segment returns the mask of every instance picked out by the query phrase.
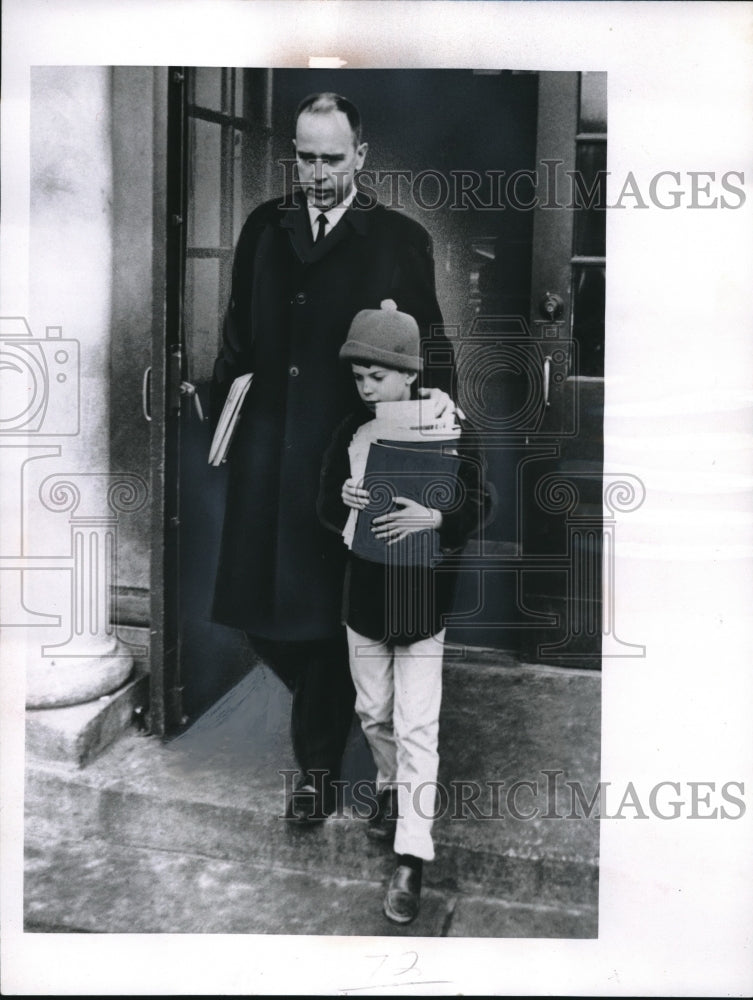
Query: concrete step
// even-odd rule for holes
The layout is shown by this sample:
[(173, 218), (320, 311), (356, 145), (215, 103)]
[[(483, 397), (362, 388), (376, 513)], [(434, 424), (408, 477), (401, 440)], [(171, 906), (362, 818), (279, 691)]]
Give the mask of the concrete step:
[(429, 888), (423, 889), (419, 916), (409, 927), (392, 924), (383, 916), (382, 903), (386, 883), (329, 876), (310, 871), (274, 868), (165, 851), (122, 847), (99, 839), (53, 845), (26, 838), (25, 932), (314, 934), (374, 936), (591, 937), (597, 935), (594, 910), (566, 910), (505, 904), (485, 897), (461, 896)]
[(421, 911), (411, 928), (391, 924), (382, 913), (383, 886), (377, 882), (328, 876), (305, 870), (296, 871), (172, 852), (122, 846), (98, 839), (53, 847), (29, 841), (26, 848), (26, 884), (25, 929), (29, 931), (51, 925), (71, 930), (105, 933), (150, 933), (337, 934), (442, 936), (449, 925), (454, 899), (432, 889), (422, 893)]
[[(464, 660), (446, 660), (440, 728), (440, 785), (452, 790), (455, 808), (440, 818), (435, 827), (436, 839), (445, 852), (445, 871), (437, 871), (437, 878), (447, 877), (451, 884), (493, 885), (502, 897), (527, 903), (595, 903), (598, 895), (599, 822), (584, 816), (575, 802), (575, 819), (572, 784), (586, 790), (590, 801), (599, 782), (601, 708), (599, 675), (589, 671), (525, 665), (492, 651), (475, 650)], [(463, 794), (459, 782), (467, 782), (466, 789), (481, 789), (475, 817), (470, 807), (456, 808)]]
[[(29, 842), (77, 853), (100, 842), (120, 851), (197, 858), (229, 865), (236, 874), (250, 866), (308, 873), (317, 877), (384, 886), (394, 866), (393, 852), (365, 838), (365, 820), (356, 817), (348, 797), (341, 812), (314, 829), (292, 827), (282, 820), (286, 787), (279, 770), (295, 769), (288, 734), (290, 697), (278, 680), (261, 666), (252, 672), (182, 737), (166, 744), (131, 732), (83, 770), (67, 764), (28, 759), (26, 803)], [(593, 928), (598, 889), (598, 822), (595, 818), (565, 819), (572, 811), (571, 793), (565, 781), (579, 782), (591, 798), (599, 773), (599, 678), (592, 673), (526, 666), (491, 651), (462, 656), (459, 649), (447, 658), (440, 732), (440, 782), (447, 791), (448, 805), (435, 824), (436, 861), (425, 867), (424, 885), (439, 895), (488, 900), (503, 927), (509, 905), (544, 908), (536, 926), (559, 927), (552, 914), (585, 913)], [(373, 766), (358, 726), (353, 726), (343, 777), (352, 781), (373, 777)], [(481, 910), (475, 905), (458, 911), (470, 928)], [(516, 782), (527, 782), (512, 800), (505, 799)], [(547, 787), (553, 771), (558, 771), (556, 789)], [(183, 889), (191, 896), (194, 884), (189, 878)], [(515, 808), (531, 818), (515, 818)]]

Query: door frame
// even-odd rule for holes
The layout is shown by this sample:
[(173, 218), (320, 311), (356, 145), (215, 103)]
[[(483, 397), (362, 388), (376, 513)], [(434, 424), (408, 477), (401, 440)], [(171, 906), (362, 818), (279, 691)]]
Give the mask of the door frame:
[(184, 226), (186, 197), (185, 130), (185, 73), (179, 66), (155, 70), (154, 185), (154, 238), (152, 360), (149, 394), (150, 398), (152, 490), (150, 620), (151, 624), (149, 732), (162, 737), (182, 722), (180, 674), (180, 643), (178, 590), (170, 583), (179, 577), (178, 519), (179, 515), (180, 389), (182, 378), (182, 305), (185, 252)]
[[(153, 350), (151, 379), (153, 496), (151, 618), (151, 685), (150, 730), (161, 737), (184, 724), (181, 681), (179, 587), (170, 584), (179, 579), (180, 563), (179, 541), (180, 423), (181, 384), (186, 376), (183, 317), (186, 258), (188, 167), (188, 101), (186, 68), (174, 67), (155, 71), (154, 297)], [(540, 173), (536, 192), (544, 206), (535, 209), (533, 251), (531, 263), (530, 334), (549, 358), (549, 398), (539, 430), (531, 435), (529, 460), (524, 463), (530, 472), (538, 456), (558, 450), (562, 420), (567, 418), (568, 382), (567, 361), (557, 361), (556, 342), (572, 339), (572, 271), (575, 212), (552, 205), (551, 172), (541, 172), (547, 161), (557, 161), (556, 174), (575, 169), (581, 73), (540, 72), (539, 81), (536, 163)], [(552, 316), (541, 315), (541, 303), (546, 292), (554, 292), (561, 298)], [(535, 641), (540, 647), (542, 636), (551, 641), (552, 626), (536, 633)], [(519, 483), (519, 511), (530, 500)], [(534, 661), (558, 662), (534, 653)], [(525, 555), (518, 565), (524, 573)], [(528, 651), (533, 643), (524, 642)]]
[(562, 666), (600, 668), (602, 643), (603, 435), (603, 378), (580, 376), (574, 326), (574, 265), (579, 262), (575, 244), (577, 204), (566, 184), (573, 179), (577, 166), (582, 79), (581, 72), (540, 72), (537, 132), (537, 205), (534, 217), (530, 319), (531, 335), (540, 346), (544, 365), (541, 387), (544, 396), (541, 422), (535, 434), (530, 436), (531, 456), (519, 473), (519, 496), (529, 522), (528, 540), (523, 544), (524, 562), (540, 560), (542, 570), (529, 572), (523, 590), (525, 604), (553, 616), (557, 625), (531, 629), (525, 640), (525, 655), (530, 661)]

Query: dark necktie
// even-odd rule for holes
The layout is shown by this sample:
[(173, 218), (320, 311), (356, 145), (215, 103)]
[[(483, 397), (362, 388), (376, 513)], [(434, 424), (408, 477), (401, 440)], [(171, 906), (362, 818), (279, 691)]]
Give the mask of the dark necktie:
[(315, 242), (318, 242), (324, 238), (327, 222), (327, 218), (324, 213), (320, 213), (317, 217), (317, 221), (318, 227), (316, 235)]

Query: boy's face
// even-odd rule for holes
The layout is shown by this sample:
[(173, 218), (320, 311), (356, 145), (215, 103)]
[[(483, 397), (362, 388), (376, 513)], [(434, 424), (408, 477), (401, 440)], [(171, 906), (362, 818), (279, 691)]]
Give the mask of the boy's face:
[(408, 373), (378, 365), (368, 366), (353, 364), (352, 369), (357, 389), (361, 399), (373, 411), (377, 402), (393, 402), (409, 400), (411, 395), (410, 385), (416, 380), (416, 373)]

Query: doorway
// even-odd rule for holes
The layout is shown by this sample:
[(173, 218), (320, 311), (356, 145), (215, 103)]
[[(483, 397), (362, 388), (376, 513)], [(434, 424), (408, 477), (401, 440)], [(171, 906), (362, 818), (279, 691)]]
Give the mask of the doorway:
[[(172, 160), (168, 167), (168, 200), (172, 205), (175, 314), (169, 341), (178, 346), (171, 430), (175, 440), (177, 551), (173, 586), (177, 644), (165, 727), (184, 725), (198, 716), (251, 668), (243, 636), (208, 619), (226, 488), (224, 469), (209, 468), (208, 388), (229, 292), (233, 249), (246, 215), (257, 203), (282, 193), (291, 176), (293, 115), (300, 98), (314, 91), (341, 90), (360, 108), (370, 149), (362, 179), (381, 200), (418, 220), (433, 236), (438, 297), (449, 334), (455, 338), (459, 402), (486, 431), (488, 475), (497, 497), (497, 515), (470, 548), (448, 634), (451, 643), (514, 651), (530, 661), (599, 666), (600, 619), (600, 513), (604, 314), (604, 211), (596, 204), (543, 211), (541, 159), (562, 161), (561, 171), (579, 171), (589, 184), (606, 163), (606, 94), (604, 74), (393, 70), (325, 71), (186, 67), (171, 73)], [(572, 528), (572, 510), (552, 510), (541, 502), (543, 486), (563, 475), (590, 487), (585, 503), (591, 518), (585, 535)], [(558, 654), (573, 630), (573, 608), (581, 613), (577, 644)]]

